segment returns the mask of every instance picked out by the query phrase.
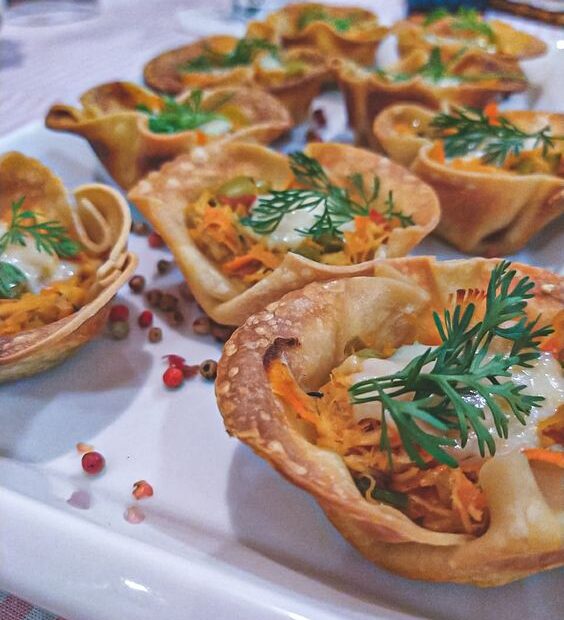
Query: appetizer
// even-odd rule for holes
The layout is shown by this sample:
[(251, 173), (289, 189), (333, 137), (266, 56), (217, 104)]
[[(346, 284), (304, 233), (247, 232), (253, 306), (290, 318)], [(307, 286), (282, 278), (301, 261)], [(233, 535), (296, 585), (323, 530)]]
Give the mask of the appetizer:
[(46, 118), (46, 126), (53, 130), (74, 133), (87, 139), (110, 175), (124, 189), (130, 188), (148, 172), (157, 168), (164, 162), (207, 143), (237, 140), (270, 143), (290, 128), (291, 122), (287, 111), (279, 101), (267, 93), (256, 88), (230, 87), (212, 89), (205, 91), (198, 89), (183, 93), (178, 98), (162, 97), (132, 83), (116, 82), (98, 86), (81, 95), (82, 109), (60, 104), (52, 106)]
[(218, 323), (238, 325), (251, 314), (287, 292), (314, 280), (323, 280), (358, 273), (371, 273), (373, 259), (405, 255), (433, 229), (439, 218), (437, 200), (432, 190), (403, 168), (378, 155), (343, 144), (314, 143), (288, 157), (260, 146), (230, 143), (221, 149), (211, 147), (177, 158), (146, 178), (130, 191), (129, 197), (168, 245), (198, 302), (211, 318)]
[(315, 48), (327, 57), (343, 57), (364, 65), (372, 65), (378, 45), (388, 32), (388, 28), (379, 25), (377, 16), (371, 12), (362, 8), (330, 6), (317, 3), (298, 3), (289, 5), (268, 15), (264, 22), (250, 22), (247, 33), (274, 40), (286, 48), (307, 46)]
[(151, 60), (144, 68), (144, 79), (148, 86), (162, 93), (177, 94), (186, 89), (230, 85), (256, 85), (278, 98), (287, 108), (296, 122), (302, 121), (307, 114), (311, 102), (319, 93), (322, 85), (329, 75), (323, 56), (314, 50), (299, 48), (287, 51), (262, 38), (249, 36), (240, 39), (225, 35), (217, 35), (201, 39), (194, 43), (168, 51)]
[(400, 55), (406, 55), (417, 49), (428, 49), (437, 46), (449, 54), (455, 54), (464, 48), (469, 49), (475, 48), (509, 59), (518, 60), (536, 57), (546, 53), (546, 44), (536, 37), (514, 28), (505, 22), (497, 20), (486, 20), (475, 10), (461, 6), (454, 15), (444, 8), (437, 9), (424, 16), (413, 16), (406, 20), (398, 22), (393, 29), (397, 37)]
[(412, 105), (398, 105), (387, 108), (375, 120), (374, 133), (382, 147), (394, 160), (411, 167), (414, 172), (436, 190), (441, 203), (441, 221), (435, 232), (461, 251), (489, 256), (507, 255), (519, 250), (538, 232), (564, 213), (564, 115), (525, 111), (499, 112), (495, 104), (488, 104), (483, 111), (462, 108), (437, 114), (427, 109)]
[(414, 579), (496, 586), (564, 564), (564, 380), (558, 359), (564, 346), (564, 302), (562, 278), (541, 269), (492, 259), (476, 259), (439, 262), (427, 256), (378, 261), (374, 277), (354, 277), (326, 283), (313, 283), (282, 298), (248, 320), (225, 345), (216, 380), (216, 395), (228, 432), (242, 440), (292, 482), (313, 495), (337, 529), (367, 558), (386, 569)]
[(361, 67), (349, 61), (337, 59), (332, 63), (339, 86), (344, 93), (350, 125), (354, 129), (357, 141), (362, 144), (373, 144), (372, 124), (376, 115), (387, 106), (400, 102), (415, 102), (437, 110), (448, 104), (467, 105), (481, 107), (503, 95), (526, 90), (527, 82), (524, 75), (516, 63), (503, 60), (479, 51), (466, 51), (449, 58), (435, 46), (432, 50), (416, 50), (387, 69)]
[(82, 185), (74, 190), (75, 206), (69, 203), (66, 190), (59, 179), (38, 161), (15, 152), (0, 156), (0, 383), (38, 373), (64, 360), (103, 329), (109, 310), (109, 303), (134, 270), (137, 262), (135, 256), (127, 252), (127, 241), (130, 225), (129, 209), (124, 199), (112, 188), (99, 184)]

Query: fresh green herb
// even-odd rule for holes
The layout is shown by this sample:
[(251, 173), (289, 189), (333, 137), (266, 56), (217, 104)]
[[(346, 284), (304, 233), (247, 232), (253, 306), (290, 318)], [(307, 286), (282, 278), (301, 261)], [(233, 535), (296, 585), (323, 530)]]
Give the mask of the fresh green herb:
[(423, 23), (425, 28), (445, 17), (452, 15), (454, 19), (451, 24), (452, 30), (463, 30), (472, 31), (484, 36), (492, 43), (495, 39), (495, 35), (491, 27), (484, 21), (476, 10), (465, 7), (460, 7), (454, 16), (445, 8), (439, 7), (427, 14)]
[(193, 90), (190, 95), (184, 102), (180, 103), (171, 97), (164, 97), (164, 106), (162, 110), (158, 111), (153, 111), (143, 104), (137, 106), (137, 110), (141, 111), (149, 116), (148, 123), (149, 129), (155, 133), (165, 133), (170, 134), (190, 130), (194, 130), (211, 121), (226, 118), (214, 111), (224, 103), (224, 101), (214, 107), (214, 110), (205, 110), (201, 108), (203, 94), (201, 90)]
[(482, 19), (480, 15), (475, 9), (471, 9), (464, 7), (459, 7), (456, 18), (451, 25), (452, 30), (465, 30), (474, 32), (487, 38), (492, 43), (495, 39), (495, 34), (491, 27)]
[(427, 62), (413, 72), (401, 72), (391, 73), (383, 69), (376, 69), (375, 73), (381, 77), (396, 82), (400, 82), (409, 80), (419, 75), (425, 79), (434, 83), (438, 83), (442, 79), (446, 77), (452, 77), (463, 80), (462, 76), (451, 74), (450, 67), (453, 63), (454, 58), (447, 64), (442, 61), (440, 48), (434, 47), (431, 51)]
[(38, 221), (37, 215), (33, 211), (23, 210), (24, 196), (11, 204), (11, 221), (6, 232), (0, 238), (0, 254), (4, 253), (9, 245), (26, 245), (25, 238), (28, 237), (32, 238), (38, 251), (66, 258), (75, 257), (80, 252), (80, 244), (69, 237), (66, 229), (57, 221)]
[(311, 23), (319, 21), (327, 23), (333, 27), (339, 32), (345, 32), (349, 30), (363, 18), (363, 14), (359, 12), (353, 12), (341, 17), (334, 17), (320, 7), (308, 7), (302, 11), (296, 23), (298, 30), (302, 30)]
[[(322, 237), (342, 238), (341, 227), (358, 215), (368, 216), (379, 194), (380, 184), (378, 177), (374, 177), (371, 189), (366, 189), (362, 175), (354, 174), (349, 177), (349, 182), (358, 195), (360, 200), (353, 200), (349, 189), (338, 187), (332, 184), (318, 161), (299, 151), (290, 155), (290, 167), (298, 183), (306, 187), (302, 189), (292, 189), (279, 191), (273, 190), (270, 196), (261, 197), (249, 216), (241, 220), (242, 224), (249, 226), (258, 234), (270, 234), (276, 229), (286, 214), (300, 210), (312, 211), (318, 209), (322, 210), (321, 214), (315, 216), (315, 222), (309, 229), (297, 229), (300, 234), (318, 239)], [(397, 216), (402, 227), (414, 224), (412, 218), (394, 209), (391, 191), (388, 197), (386, 213), (382, 214), (387, 220)]]
[(365, 496), (369, 491), (371, 497), (376, 500), (393, 506), (400, 509), (406, 509), (408, 505), (408, 497), (405, 493), (397, 492), (379, 488), (374, 484), (374, 480), (368, 476), (361, 476), (354, 479), (355, 484), (362, 495)]
[(431, 51), (428, 61), (421, 67), (417, 71), (418, 74), (427, 79), (433, 82), (438, 82), (447, 75), (447, 65), (442, 61), (440, 48), (434, 47)]
[(25, 289), (27, 281), (26, 277), (22, 271), (10, 263), (0, 261), (0, 299), (14, 299), (20, 297)]
[[(458, 304), (453, 313), (445, 309), (442, 321), (438, 314), (433, 315), (442, 343), (416, 357), (402, 370), (394, 374), (360, 381), (349, 388), (352, 404), (380, 401), (382, 409), (380, 449), (387, 452), (391, 468), (392, 452), (388, 434), (388, 419), (393, 420), (405, 450), (414, 463), (424, 468), (425, 464), (418, 450), (424, 450), (440, 463), (456, 468), (458, 462), (442, 448), (456, 445), (455, 437), (463, 446), (467, 443), (469, 428), (475, 432), (480, 452), (484, 456), (487, 448), (492, 456), (495, 452), (495, 442), (484, 422), (484, 406), (491, 411), (497, 434), (506, 439), (508, 435), (508, 418), (512, 413), (523, 425), (532, 408), (545, 399), (541, 396), (523, 394), (524, 386), (512, 382), (510, 369), (515, 366), (528, 367), (540, 356), (539, 345), (541, 339), (554, 331), (549, 327), (536, 328), (539, 320), (528, 321), (525, 310), (535, 284), (526, 276), (514, 283), (516, 273), (507, 261), (501, 261), (492, 271), (486, 294), (486, 306), (483, 320), (473, 323), (475, 305), (470, 303), (464, 308)], [(505, 355), (491, 350), (493, 338), (507, 340), (511, 345), (509, 353)], [(405, 395), (413, 396), (413, 400), (401, 400)], [(423, 370), (429, 364), (434, 364), (430, 370)]]
[(563, 140), (564, 136), (553, 136), (549, 125), (535, 132), (525, 132), (518, 128), (506, 118), (500, 116), (495, 119), (495, 124), (480, 110), (472, 108), (454, 110), (450, 113), (441, 113), (435, 116), (430, 125), (441, 131), (445, 149), (445, 155), (450, 158), (464, 156), (478, 149), (482, 149), (484, 153), (481, 159), (485, 163), (502, 165), (509, 155), (519, 155), (524, 148), (526, 140), (534, 139), (533, 149), (542, 145), (542, 153), (545, 157), (555, 146), (555, 140)]
[(426, 27), (439, 20), (450, 15), (450, 12), (446, 9), (442, 7), (438, 7), (429, 12), (426, 16), (423, 23), (424, 27)]
[(232, 51), (224, 54), (216, 51), (210, 48), (206, 48), (202, 54), (186, 62), (179, 67), (181, 71), (192, 72), (205, 72), (210, 71), (215, 68), (230, 68), (249, 65), (260, 51), (266, 51), (273, 57), (278, 58), (279, 54), (279, 48), (274, 44), (264, 39), (256, 38), (244, 38), (238, 40)]

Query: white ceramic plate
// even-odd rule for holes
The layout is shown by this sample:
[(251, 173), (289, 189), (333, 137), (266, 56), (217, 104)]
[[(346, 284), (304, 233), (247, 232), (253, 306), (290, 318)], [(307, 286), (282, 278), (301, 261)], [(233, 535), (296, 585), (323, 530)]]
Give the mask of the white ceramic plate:
[[(198, 308), (185, 304), (186, 325), (176, 330), (163, 325), (164, 337), (160, 345), (149, 344), (134, 320), (144, 306), (142, 297), (124, 290), (119, 298), (131, 308), (131, 332), (127, 341), (115, 342), (104, 336), (60, 367), (34, 378), (0, 388), (0, 587), (72, 620), (156, 619), (331, 620), (381, 618), (404, 619), (421, 618), (503, 620), (519, 618), (552, 619), (562, 614), (562, 569), (494, 590), (483, 591), (468, 587), (415, 583), (386, 573), (369, 564), (336, 533), (311, 498), (287, 483), (251, 452), (225, 434), (211, 385), (196, 377), (177, 392), (166, 391), (160, 378), (166, 366), (160, 356), (176, 352), (192, 363), (220, 356), (220, 346), (189, 330)], [(94, 155), (81, 139), (49, 133), (38, 122), (0, 140), (0, 152), (15, 149), (36, 157), (57, 172), (69, 187), (103, 177)], [(562, 221), (537, 237), (519, 259), (562, 270)], [(181, 280), (178, 272), (155, 278), (155, 263), (167, 252), (148, 248), (146, 239), (132, 236), (131, 249), (140, 255), (140, 270), (150, 286), (174, 290)], [(76, 442), (92, 443), (108, 460), (104, 475), (89, 479), (82, 471)], [(324, 95), (320, 103), (334, 112), (328, 132), (342, 134), (343, 108), (333, 95)], [(155, 497), (137, 503), (131, 496), (132, 484), (142, 478), (152, 483)], [(432, 238), (419, 252), (459, 256)], [(124, 520), (124, 511), (134, 504), (142, 511), (146, 519), (136, 526)], [(294, 148), (301, 132), (297, 131), (288, 148)]]

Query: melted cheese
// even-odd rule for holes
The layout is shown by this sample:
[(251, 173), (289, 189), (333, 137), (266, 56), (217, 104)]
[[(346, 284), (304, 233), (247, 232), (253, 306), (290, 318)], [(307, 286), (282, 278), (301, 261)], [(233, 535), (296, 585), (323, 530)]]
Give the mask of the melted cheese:
[[(550, 353), (542, 353), (536, 364), (531, 368), (513, 368), (511, 380), (518, 384), (526, 386), (523, 393), (533, 395), (542, 395), (545, 400), (537, 407), (533, 407), (528, 417), (526, 425), (522, 425), (513, 414), (507, 416), (508, 422), (508, 439), (500, 438), (497, 433), (491, 412), (486, 406), (482, 398), (476, 394), (466, 396), (466, 400), (484, 411), (484, 424), (494, 439), (496, 446), (496, 454), (505, 454), (528, 447), (537, 447), (539, 443), (537, 429), (539, 422), (551, 416), (564, 401), (564, 380), (560, 366)], [(411, 360), (425, 351), (428, 347), (417, 344), (400, 347), (391, 357), (386, 359), (372, 358), (361, 358), (355, 355), (347, 358), (338, 371), (350, 376), (350, 385), (366, 379), (392, 374), (402, 369)], [(474, 431), (469, 431), (467, 444), (463, 448), (459, 443), (448, 451), (459, 461), (480, 456), (477, 439)], [(353, 405), (354, 416), (356, 421), (367, 418), (381, 419), (381, 404), (376, 402)], [(404, 398), (412, 398), (407, 393)], [(428, 427), (426, 432), (432, 432)]]
[(217, 136), (225, 134), (229, 132), (232, 128), (232, 124), (226, 117), (220, 117), (215, 119), (201, 125), (199, 129), (207, 135), (212, 136)]
[[(265, 238), (267, 247), (272, 250), (276, 249), (284, 251), (290, 249), (296, 249), (302, 244), (305, 238), (304, 234), (299, 232), (311, 228), (324, 211), (324, 203), (319, 203), (317, 197), (312, 197), (311, 202), (317, 206), (308, 207), (287, 213), (283, 216), (279, 224), (274, 231), (267, 236), (259, 235), (258, 237)], [(338, 229), (342, 231), (354, 229), (354, 222), (350, 221), (341, 225)], [(251, 213), (260, 200), (271, 196), (266, 194), (257, 199), (251, 207)]]
[(281, 63), (279, 59), (269, 54), (265, 54), (260, 57), (259, 62), (261, 69), (266, 71), (279, 70), (283, 68), (283, 64)]
[(486, 37), (479, 37), (461, 40), (462, 39), (451, 37), (442, 37), (428, 32), (424, 37), (426, 41), (432, 45), (437, 46), (452, 44), (459, 44), (464, 43), (464, 45), (477, 47), (489, 53), (494, 53), (498, 50), (495, 44), (491, 44)]
[[(0, 255), (0, 261), (10, 264), (19, 269), (25, 276), (27, 280), (27, 286), (30, 292), (37, 293), (54, 281), (66, 279), (75, 274), (77, 267), (74, 263), (63, 261), (56, 255), (38, 250), (32, 240), (26, 239), (26, 245), (13, 244), (8, 246), (5, 252)], [(0, 223), (0, 236), (5, 232), (6, 227)]]

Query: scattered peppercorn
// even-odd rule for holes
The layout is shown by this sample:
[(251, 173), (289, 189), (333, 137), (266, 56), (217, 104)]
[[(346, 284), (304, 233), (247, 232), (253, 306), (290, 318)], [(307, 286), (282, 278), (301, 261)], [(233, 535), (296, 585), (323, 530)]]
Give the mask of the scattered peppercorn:
[(153, 343), (157, 343), (161, 341), (162, 339), (162, 332), (161, 328), (157, 327), (151, 327), (148, 332), (148, 338), (149, 342)]
[(123, 340), (128, 336), (129, 332), (129, 325), (128, 321), (114, 321), (109, 323), (110, 334), (113, 339), (118, 340)]
[(159, 234), (153, 231), (149, 234), (148, 239), (149, 246), (152, 248), (160, 248), (164, 246), (164, 243), (162, 239)]
[(180, 296), (184, 299), (189, 302), (193, 302), (195, 299), (187, 283), (183, 282), (179, 287), (178, 289)]
[(113, 306), (110, 311), (109, 316), (109, 322), (122, 321), (127, 321), (129, 317), (129, 311), (128, 307), (122, 304), (118, 304)]
[(168, 293), (163, 293), (158, 303), (158, 307), (163, 311), (168, 312), (176, 310), (178, 306), (179, 301), (177, 297), (173, 295)]
[(184, 380), (184, 375), (182, 369), (173, 366), (168, 367), (163, 374), (163, 381), (167, 388), (175, 389), (181, 386)]
[(309, 128), (306, 133), (306, 141), (309, 142), (323, 142), (322, 138), (321, 137), (314, 129), (310, 128)]
[(139, 500), (153, 496), (154, 492), (152, 487), (146, 480), (141, 480), (134, 483), (133, 486), (132, 495), (138, 500)]
[(144, 289), (146, 283), (145, 278), (141, 275), (134, 275), (129, 281), (129, 287), (133, 293), (141, 293)]
[(157, 270), (160, 275), (163, 275), (169, 273), (172, 268), (174, 263), (171, 261), (164, 259), (160, 259), (157, 263)]
[(317, 108), (313, 110), (312, 117), (314, 122), (320, 127), (324, 127), (327, 125), (327, 121), (324, 110), (320, 108)]
[(209, 359), (202, 362), (199, 367), (199, 371), (202, 377), (208, 380), (215, 380), (217, 373), (217, 363), (213, 360)]
[(95, 475), (100, 473), (104, 468), (105, 464), (105, 460), (103, 456), (98, 452), (94, 451), (90, 451), (83, 455), (81, 461), (82, 467), (85, 472), (90, 475)]
[(179, 310), (175, 310), (167, 314), (168, 323), (173, 327), (179, 326), (180, 325), (184, 323), (184, 315)]
[(195, 333), (199, 335), (206, 335), (210, 333), (211, 329), (211, 322), (208, 316), (200, 316), (193, 321), (192, 328)]
[(150, 230), (149, 226), (146, 222), (142, 221), (133, 221), (131, 227), (131, 232), (137, 235), (142, 236), (146, 236), (149, 234)]
[(163, 293), (158, 289), (152, 289), (147, 292), (146, 297), (147, 301), (151, 307), (155, 307), (159, 306)]
[(138, 323), (139, 327), (144, 328), (150, 327), (152, 325), (153, 319), (153, 314), (150, 310), (145, 310), (140, 313), (140, 314), (138, 318)]

